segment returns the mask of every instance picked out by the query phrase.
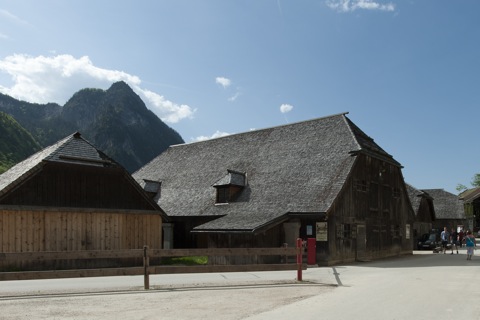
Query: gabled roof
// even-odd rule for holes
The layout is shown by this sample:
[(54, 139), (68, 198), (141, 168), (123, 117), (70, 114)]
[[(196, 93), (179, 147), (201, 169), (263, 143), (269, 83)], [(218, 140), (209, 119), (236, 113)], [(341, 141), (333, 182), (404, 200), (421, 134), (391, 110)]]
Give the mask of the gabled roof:
[(26, 159), (18, 163), (7, 171), (0, 175), (0, 196), (28, 177), (41, 167), (45, 162), (52, 162), (73, 163), (82, 165), (110, 167), (112, 166), (121, 167), (121, 166), (96, 148), (82, 137), (80, 133), (77, 132), (38, 152)]
[(460, 199), (461, 199), (466, 203), (470, 203), (478, 199), (480, 199), (480, 187), (476, 187), (476, 188), (469, 189), (463, 192), (459, 195)]
[[(172, 146), (135, 173), (134, 177), (143, 187), (146, 180), (161, 182), (161, 196), (157, 202), (169, 216), (223, 216), (194, 229), (198, 231), (255, 231), (264, 226), (282, 219), (289, 213), (326, 213), (342, 188), (351, 170), (358, 153), (368, 153), (400, 166), (395, 160), (354, 124), (343, 113), (327, 117), (276, 127), (242, 133), (205, 141), (181, 145)], [(235, 201), (228, 204), (215, 204), (215, 185), (229, 182), (226, 172), (245, 173), (245, 185)]]
[(416, 215), (417, 214), (420, 206), (422, 196), (426, 194), (424, 191), (419, 190), (415, 188), (409, 184), (405, 183), (408, 195), (414, 211)]
[(438, 219), (465, 219), (465, 213), (463, 203), (463, 201), (456, 195), (446, 191), (443, 189), (423, 189), (423, 191), (428, 193), (433, 199), (435, 210), (437, 220)]
[[(77, 132), (40, 151), (14, 166), (0, 175), (0, 200), (5, 197), (8, 197), (9, 192), (22, 185), (22, 183), (35, 176), (36, 174), (41, 173), (46, 164), (56, 163), (67, 164), (70, 166), (77, 166), (101, 168), (105, 168), (105, 170), (111, 170), (123, 178), (125, 183), (132, 187), (145, 202), (150, 210), (157, 211), (166, 221), (168, 218), (160, 207), (150, 198), (127, 171), (123, 167), (94, 146), (82, 137), (80, 133)], [(118, 209), (123, 209), (127, 210), (132, 209), (119, 207)], [(75, 184), (75, 181), (70, 182)]]
[[(422, 199), (427, 199), (431, 201), (433, 201), (433, 199), (428, 193), (423, 190), (416, 189), (416, 188), (407, 183), (405, 183), (407, 192), (413, 209), (416, 216), (418, 216)], [(432, 209), (431, 215), (431, 219), (435, 221), (435, 213)]]

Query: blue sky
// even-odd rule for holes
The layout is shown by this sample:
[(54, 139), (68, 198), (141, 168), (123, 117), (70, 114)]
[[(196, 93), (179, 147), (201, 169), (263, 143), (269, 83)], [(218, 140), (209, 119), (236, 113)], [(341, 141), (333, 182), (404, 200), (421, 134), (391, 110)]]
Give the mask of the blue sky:
[(480, 1), (476, 0), (237, 0), (150, 0), (102, 0), (0, 0), (0, 92), (22, 100), (39, 103), (54, 102), (62, 105), (77, 91), (86, 87), (107, 89), (114, 81), (125, 80), (141, 97), (150, 109), (182, 136), (186, 142), (280, 125), (347, 112), (350, 119), (402, 164), (405, 180), (418, 189), (441, 188), (454, 193), (458, 183), (468, 186), (475, 173), (480, 173), (480, 149), (477, 145), (480, 110)]

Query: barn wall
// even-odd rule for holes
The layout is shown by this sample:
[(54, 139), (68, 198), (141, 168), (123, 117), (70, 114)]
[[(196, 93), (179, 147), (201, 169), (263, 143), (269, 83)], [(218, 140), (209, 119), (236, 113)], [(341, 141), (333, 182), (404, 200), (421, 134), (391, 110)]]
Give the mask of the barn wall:
[[(374, 259), (408, 253), (412, 253), (413, 241), (413, 226), (414, 216), (404, 183), (400, 168), (389, 163), (366, 155), (358, 155), (352, 172), (341, 193), (328, 213), (328, 244), (317, 245), (317, 259), (327, 264), (367, 259)], [(357, 239), (356, 229), (358, 225), (365, 225), (366, 231), (366, 244), (358, 244), (364, 239)], [(410, 231), (410, 239), (406, 238), (408, 224)], [(358, 247), (364, 247), (361, 251)]]
[(82, 165), (76, 165), (57, 163), (48, 163), (43, 166), (41, 171), (22, 183), (18, 188), (11, 191), (0, 199), (0, 204), (54, 207), (95, 208), (141, 210), (154, 210), (145, 193), (138, 188), (125, 170), (115, 167), (111, 168)]
[[(432, 217), (433, 207), (432, 201), (424, 197), (421, 200), (418, 210), (415, 223), (414, 224), (414, 231), (413, 235), (415, 240), (417, 240), (423, 234), (432, 232), (433, 227), (433, 221)], [(416, 241), (415, 241), (413, 248), (417, 250)]]
[[(131, 249), (141, 249), (145, 245), (158, 249), (162, 247), (162, 218), (157, 212), (139, 211), (87, 210), (67, 208), (63, 209), (29, 208), (0, 208), (0, 252), (30, 252), (53, 251), (102, 250)], [(0, 263), (0, 268), (5, 266)]]
[[(203, 241), (208, 243), (208, 247), (213, 248), (263, 248), (280, 247), (283, 237), (283, 229), (282, 225), (278, 225), (264, 232), (258, 234), (250, 233), (244, 233), (240, 234), (236, 233), (212, 233), (199, 235), (200, 238), (204, 238)], [(209, 257), (209, 264), (218, 264), (222, 265), (227, 264), (245, 264), (268, 263), (279, 263), (283, 257), (267, 256), (220, 256), (218, 257)]]

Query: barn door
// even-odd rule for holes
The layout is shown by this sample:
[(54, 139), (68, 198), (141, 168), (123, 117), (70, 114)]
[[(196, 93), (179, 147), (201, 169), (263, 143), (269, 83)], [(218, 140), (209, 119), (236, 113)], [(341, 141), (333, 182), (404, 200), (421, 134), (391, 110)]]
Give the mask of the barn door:
[(356, 260), (358, 261), (362, 261), (366, 260), (366, 229), (364, 224), (360, 224), (358, 225), (357, 225), (356, 246)]

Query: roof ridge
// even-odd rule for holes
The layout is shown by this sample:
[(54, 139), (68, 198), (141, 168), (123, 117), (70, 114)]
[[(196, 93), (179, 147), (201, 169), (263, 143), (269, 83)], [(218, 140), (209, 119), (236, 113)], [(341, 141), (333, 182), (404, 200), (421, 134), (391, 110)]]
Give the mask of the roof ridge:
[(284, 124), (268, 127), (241, 132), (230, 134), (224, 136), (212, 138), (204, 140), (196, 141), (182, 144), (178, 144), (170, 146), (170, 147), (174, 147), (183, 146), (187, 144), (192, 144), (201, 143), (207, 141), (223, 139), (228, 137), (241, 135), (246, 134), (250, 134), (255, 132), (259, 132), (269, 130), (286, 127), (305, 123), (313, 122), (326, 119), (340, 116), (344, 116), (350, 112), (340, 112), (342, 113), (333, 114), (328, 116), (320, 117), (312, 119), (303, 120), (290, 123)]
[(402, 166), (399, 162), (395, 160), (393, 156), (384, 150), (380, 145), (376, 143), (374, 139), (367, 134), (351, 120), (347, 117), (345, 117), (345, 121), (347, 121), (347, 125), (352, 134), (355, 141), (359, 147), (360, 151), (371, 155), (375, 155), (381, 159), (399, 166)]

